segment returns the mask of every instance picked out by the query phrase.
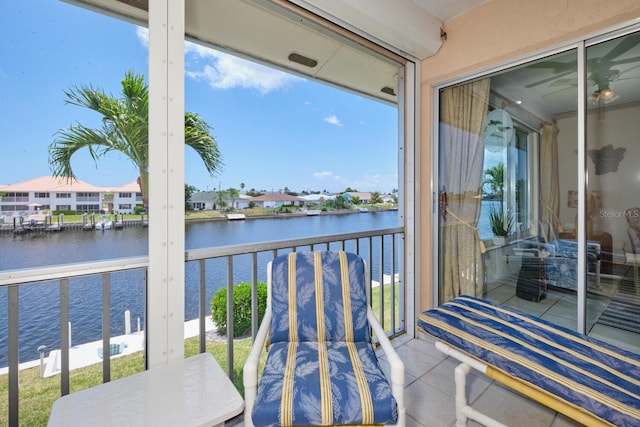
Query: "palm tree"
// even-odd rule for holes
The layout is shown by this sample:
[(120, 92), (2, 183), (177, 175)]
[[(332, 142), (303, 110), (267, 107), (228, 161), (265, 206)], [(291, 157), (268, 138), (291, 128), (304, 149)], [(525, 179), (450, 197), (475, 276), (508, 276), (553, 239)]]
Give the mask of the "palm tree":
[(484, 183), (489, 186), (490, 191), (485, 193), (496, 198), (499, 200), (502, 200), (504, 191), (504, 185), (505, 167), (504, 163), (500, 162), (498, 164), (492, 167), (488, 168), (484, 171), (485, 178)]
[(231, 198), (231, 209), (234, 209), (235, 207), (235, 199), (239, 197), (240, 193), (241, 192), (237, 189), (233, 188), (229, 188), (227, 191), (227, 195)]
[(371, 195), (370, 203), (373, 204), (378, 204), (383, 203), (383, 200), (381, 194), (378, 192), (373, 192)]
[(215, 193), (214, 198), (214, 207), (217, 207), (222, 212), (227, 205), (226, 199), (230, 196), (227, 190), (220, 190)]
[[(67, 99), (65, 103), (90, 109), (102, 115), (102, 128), (94, 129), (78, 124), (57, 131), (58, 138), (49, 145), (49, 162), (54, 176), (76, 179), (71, 164), (72, 155), (81, 149), (88, 148), (94, 161), (112, 151), (119, 151), (129, 158), (139, 170), (138, 181), (145, 209), (148, 205), (148, 86), (144, 81), (144, 77), (128, 71), (121, 83), (122, 87), (122, 98), (115, 98), (89, 85), (75, 86), (65, 92)], [(210, 132), (211, 128), (198, 114), (185, 112), (185, 143), (194, 149), (200, 156), (207, 170), (212, 176), (217, 173), (222, 165), (222, 157), (215, 139)]]

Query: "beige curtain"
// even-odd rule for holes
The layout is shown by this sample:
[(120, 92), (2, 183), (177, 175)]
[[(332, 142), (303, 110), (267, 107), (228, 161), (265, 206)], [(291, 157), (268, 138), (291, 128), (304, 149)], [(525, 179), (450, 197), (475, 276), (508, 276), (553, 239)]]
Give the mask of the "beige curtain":
[(446, 196), (441, 198), (440, 215), (440, 243), (441, 269), (442, 273), (439, 285), (439, 298), (441, 303), (463, 294), (482, 296), (484, 270), (477, 227), (480, 216), (484, 157), (484, 145), (480, 136), (483, 121), (488, 111), (490, 79), (483, 79), (475, 82), (444, 89), (441, 96), (440, 109), (440, 176), (441, 190)]
[(547, 241), (557, 239), (557, 233), (563, 230), (562, 229), (559, 218), (559, 199), (560, 201), (559, 188), (558, 153), (557, 143), (558, 127), (554, 124), (545, 124), (540, 131), (541, 136), (540, 151), (540, 201), (541, 205), (540, 214), (540, 221), (543, 226), (541, 232), (550, 234), (543, 236)]

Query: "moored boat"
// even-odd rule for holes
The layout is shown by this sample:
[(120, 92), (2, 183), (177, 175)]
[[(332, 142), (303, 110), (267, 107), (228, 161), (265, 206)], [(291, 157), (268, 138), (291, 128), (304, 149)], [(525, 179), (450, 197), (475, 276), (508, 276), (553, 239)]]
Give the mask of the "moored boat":
[(228, 220), (242, 220), (246, 219), (246, 216), (244, 214), (240, 214), (236, 213), (234, 214), (228, 214), (226, 215)]

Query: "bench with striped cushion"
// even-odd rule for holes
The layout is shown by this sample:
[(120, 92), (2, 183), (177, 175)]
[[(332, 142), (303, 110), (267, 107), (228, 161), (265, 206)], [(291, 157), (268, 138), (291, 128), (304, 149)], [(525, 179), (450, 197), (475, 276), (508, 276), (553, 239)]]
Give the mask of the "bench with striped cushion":
[(258, 388), (252, 415), (253, 424), (261, 426), (326, 425), (351, 424), (395, 424), (398, 419), (398, 408), (389, 383), (380, 367), (371, 342), (367, 312), (368, 306), (364, 262), (358, 255), (340, 251), (308, 251), (279, 256), (272, 262), (270, 279), (271, 311), (270, 345), (265, 367)]
[(486, 366), (486, 375), (510, 386), (568, 416), (588, 425), (640, 426), (640, 355), (630, 352), (519, 311), (482, 299), (466, 296), (461, 296), (418, 316), (418, 328), (458, 351), (460, 361), (467, 355)]

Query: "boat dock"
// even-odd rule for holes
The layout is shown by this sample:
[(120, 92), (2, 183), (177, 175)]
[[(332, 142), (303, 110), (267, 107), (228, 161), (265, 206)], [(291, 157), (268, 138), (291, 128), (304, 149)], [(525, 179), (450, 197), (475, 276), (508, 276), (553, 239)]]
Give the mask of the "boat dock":
[[(100, 363), (105, 353), (102, 346), (102, 340), (69, 347), (69, 369), (72, 370)], [(112, 359), (144, 350), (144, 331), (140, 331), (129, 334), (111, 337), (109, 353)], [(43, 377), (50, 377), (61, 373), (61, 349), (52, 349), (43, 360)], [(199, 335), (199, 319), (188, 321), (184, 323), (184, 335), (185, 339)], [(40, 366), (40, 360), (37, 359), (19, 364), (19, 370), (37, 367)], [(208, 315), (205, 320), (205, 332), (214, 331), (216, 328)], [(4, 367), (0, 369), (0, 375), (4, 375), (8, 374), (8, 367)]]
[[(67, 231), (87, 231), (95, 229), (95, 223), (91, 222), (68, 222), (70, 223), (43, 221), (42, 222), (28, 221), (23, 220), (21, 224), (18, 218), (14, 218), (13, 223), (0, 223), (0, 234), (18, 234), (37, 233)], [(119, 229), (137, 227), (145, 227), (148, 225), (147, 220), (137, 219), (126, 220), (118, 219), (113, 222), (113, 229)]]

